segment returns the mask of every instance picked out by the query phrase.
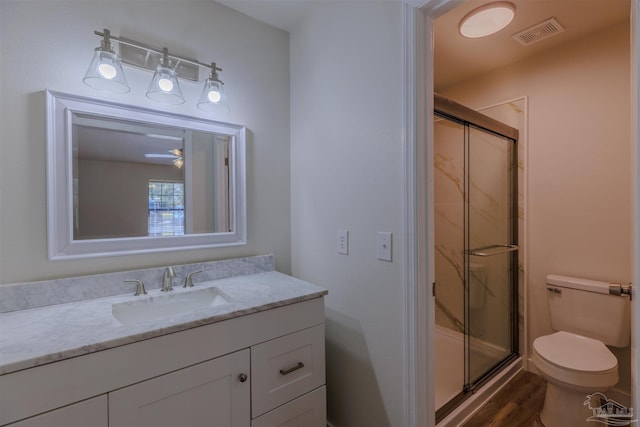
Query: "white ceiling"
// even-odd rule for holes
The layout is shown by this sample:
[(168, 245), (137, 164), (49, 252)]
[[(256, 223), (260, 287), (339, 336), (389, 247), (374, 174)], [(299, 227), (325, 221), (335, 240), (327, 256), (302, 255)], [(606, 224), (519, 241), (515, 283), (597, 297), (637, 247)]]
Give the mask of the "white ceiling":
[[(513, 22), (500, 32), (483, 39), (467, 39), (460, 36), (457, 30), (460, 19), (473, 9), (492, 0), (468, 0), (467, 2), (436, 20), (435, 33), (435, 84), (436, 90), (489, 71), (540, 53), (545, 50), (608, 27), (625, 20), (629, 20), (630, 0), (509, 0), (516, 5), (516, 16)], [(309, 10), (313, 2), (327, 0), (216, 0), (221, 3), (265, 23), (290, 32)], [(512, 35), (554, 16), (565, 29), (562, 33), (528, 46), (522, 46), (512, 39)], [(348, 0), (365, 2), (372, 0)]]
[[(458, 22), (469, 12), (479, 6), (490, 2), (493, 0), (469, 0), (462, 5), (437, 19), (435, 25), (435, 86), (437, 90), (455, 83), (540, 53), (545, 50), (598, 31), (629, 19), (630, 13), (630, 0), (510, 0), (516, 7), (516, 17), (505, 29), (491, 36), (480, 39), (466, 39), (458, 33)], [(524, 47), (512, 39), (512, 35), (552, 17), (556, 18), (566, 31)]]
[(78, 148), (77, 158), (82, 159), (134, 163), (145, 163), (163, 165), (172, 165), (173, 158), (146, 158), (144, 154), (170, 154), (169, 149), (183, 149), (183, 140), (176, 138), (168, 138), (162, 135), (157, 137), (153, 135), (133, 132), (119, 131), (112, 129), (84, 126), (74, 126), (74, 141)]

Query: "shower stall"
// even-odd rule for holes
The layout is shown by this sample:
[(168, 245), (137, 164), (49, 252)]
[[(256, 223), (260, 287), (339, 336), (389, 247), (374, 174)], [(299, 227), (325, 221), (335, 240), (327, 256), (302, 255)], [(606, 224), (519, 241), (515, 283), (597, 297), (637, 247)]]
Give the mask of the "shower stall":
[(436, 339), (436, 421), (440, 420), (455, 409), (490, 379), (518, 357), (518, 265), (517, 152), (518, 130), (436, 94), (434, 114), (434, 188)]

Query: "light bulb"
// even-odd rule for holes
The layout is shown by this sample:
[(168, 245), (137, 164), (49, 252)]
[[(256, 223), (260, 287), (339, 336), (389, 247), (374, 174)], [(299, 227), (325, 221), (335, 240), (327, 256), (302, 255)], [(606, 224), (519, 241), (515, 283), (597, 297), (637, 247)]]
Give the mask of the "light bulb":
[(161, 90), (165, 92), (170, 92), (173, 88), (173, 83), (170, 79), (164, 78), (162, 78), (158, 80), (158, 85)]
[(226, 96), (223, 88), (223, 84), (218, 78), (216, 71), (215, 62), (212, 65), (212, 71), (210, 77), (205, 82), (204, 86), (196, 107), (205, 112), (230, 111), (226, 102)]
[(124, 74), (120, 60), (116, 54), (110, 51), (105, 51), (98, 47), (95, 52), (91, 63), (83, 79), (84, 84), (95, 89), (108, 91), (114, 93), (126, 93), (130, 91), (129, 87)]
[(98, 66), (98, 70), (101, 76), (105, 78), (110, 80), (117, 76), (117, 71), (116, 69), (113, 65), (106, 63), (102, 63)]
[(211, 102), (216, 103), (220, 102), (220, 101), (222, 97), (219, 91), (213, 90), (208, 92), (208, 98)]

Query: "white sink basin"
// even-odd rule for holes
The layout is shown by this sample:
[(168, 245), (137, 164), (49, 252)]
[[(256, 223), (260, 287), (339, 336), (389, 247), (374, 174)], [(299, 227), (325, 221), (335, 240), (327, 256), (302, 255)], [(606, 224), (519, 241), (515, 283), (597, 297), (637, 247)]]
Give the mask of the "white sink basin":
[(140, 322), (151, 321), (155, 321), (188, 314), (191, 312), (223, 305), (231, 303), (231, 299), (215, 287), (193, 290), (176, 293), (169, 293), (149, 298), (149, 297), (136, 301), (130, 301), (118, 303), (112, 305), (112, 316), (123, 324), (134, 324)]

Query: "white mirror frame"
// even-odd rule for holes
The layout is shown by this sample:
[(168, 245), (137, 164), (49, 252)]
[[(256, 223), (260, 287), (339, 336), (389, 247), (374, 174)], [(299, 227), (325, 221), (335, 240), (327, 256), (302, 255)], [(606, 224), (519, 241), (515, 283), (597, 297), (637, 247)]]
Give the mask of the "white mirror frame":
[[(244, 126), (110, 102), (46, 90), (47, 194), (48, 255), (50, 260), (55, 260), (122, 255), (191, 249), (246, 245), (246, 162), (245, 158), (246, 130)], [(135, 237), (75, 240), (73, 236), (72, 123), (73, 113), (81, 113), (145, 123), (153, 123), (212, 133), (229, 135), (232, 139), (231, 148), (232, 169), (230, 198), (232, 217), (232, 231), (221, 233), (191, 234), (180, 236), (154, 237)]]

